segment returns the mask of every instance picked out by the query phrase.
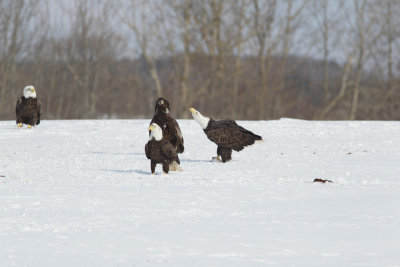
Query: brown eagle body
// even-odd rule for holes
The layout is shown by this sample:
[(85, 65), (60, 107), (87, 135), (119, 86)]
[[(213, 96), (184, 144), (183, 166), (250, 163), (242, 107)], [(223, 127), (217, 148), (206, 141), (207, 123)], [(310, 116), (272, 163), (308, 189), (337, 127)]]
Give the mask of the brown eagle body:
[(155, 171), (156, 164), (162, 164), (164, 173), (169, 173), (169, 165), (175, 162), (179, 164), (180, 163), (177, 152), (170, 142), (162, 138), (159, 142), (153, 139), (148, 141), (148, 142), (145, 146), (145, 153), (147, 158), (151, 160), (151, 172), (154, 173)]
[(16, 106), (16, 122), (17, 124), (21, 123), (33, 126), (36, 125), (40, 124), (40, 119), (42, 110), (40, 101), (37, 100), (37, 98), (26, 98), (23, 96), (18, 99)]
[(234, 121), (229, 119), (217, 121), (210, 119), (207, 126), (204, 131), (208, 138), (218, 146), (217, 151), (217, 155), (222, 157), (222, 163), (231, 160), (232, 150), (241, 151), (245, 147), (254, 144), (256, 140), (262, 140), (262, 137), (240, 126)]
[(155, 110), (155, 114), (151, 120), (150, 124), (154, 123), (158, 124), (161, 128), (163, 133), (163, 139), (168, 140), (173, 146), (178, 153), (184, 153), (184, 140), (179, 126), (176, 120), (170, 116), (170, 112), (169, 104), (167, 100), (163, 98), (159, 98), (156, 103)]

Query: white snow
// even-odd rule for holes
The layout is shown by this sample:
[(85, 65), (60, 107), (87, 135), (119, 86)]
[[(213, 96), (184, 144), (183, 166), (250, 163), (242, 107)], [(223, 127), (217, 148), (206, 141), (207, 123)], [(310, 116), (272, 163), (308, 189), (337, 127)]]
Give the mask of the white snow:
[[(17, 128), (14, 121), (0, 121), (0, 266), (240, 266), (400, 266), (400, 122), (316, 122), (286, 119), (275, 121), (242, 121), (237, 123), (264, 137), (264, 141), (232, 155), (234, 161), (224, 164), (210, 161), (216, 154), (216, 146), (207, 139), (198, 123), (193, 120), (179, 120), (185, 143), (185, 153), (180, 155), (183, 171), (162, 175), (161, 165), (156, 166), (157, 175), (150, 175), (150, 163), (144, 154), (144, 146), (148, 139), (149, 120), (45, 121), (33, 129)], [(312, 183), (315, 178), (330, 179), (332, 184)]]

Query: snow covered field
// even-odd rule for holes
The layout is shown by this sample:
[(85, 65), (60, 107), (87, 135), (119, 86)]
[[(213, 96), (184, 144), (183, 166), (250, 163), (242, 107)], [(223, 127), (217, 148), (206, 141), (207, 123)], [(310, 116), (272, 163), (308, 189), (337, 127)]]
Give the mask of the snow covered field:
[[(148, 138), (148, 120), (44, 121), (34, 129), (17, 129), (12, 121), (0, 121), (0, 266), (239, 266), (400, 266), (400, 122), (317, 122), (284, 119), (275, 121), (238, 122), (243, 126), (263, 136), (265, 140), (238, 153), (233, 151), (233, 161), (225, 164), (209, 161), (216, 153), (216, 145), (209, 141), (198, 124), (192, 120), (179, 120), (185, 140), (185, 153), (180, 155), (183, 172), (163, 175), (160, 164), (156, 170), (158, 175), (150, 175), (150, 163), (144, 155), (144, 146)], [(311, 183), (316, 177), (333, 180), (331, 184)]]

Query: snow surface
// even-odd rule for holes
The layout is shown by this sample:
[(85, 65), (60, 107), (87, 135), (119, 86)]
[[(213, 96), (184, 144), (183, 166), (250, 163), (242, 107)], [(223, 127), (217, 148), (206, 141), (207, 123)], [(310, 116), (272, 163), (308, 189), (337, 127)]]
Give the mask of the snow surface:
[[(209, 161), (216, 153), (216, 146), (207, 139), (198, 123), (193, 120), (179, 120), (185, 140), (185, 153), (180, 156), (184, 172), (162, 175), (161, 165), (156, 166), (157, 175), (150, 175), (150, 163), (144, 155), (144, 146), (147, 141), (149, 120), (45, 121), (33, 129), (17, 128), (12, 121), (0, 121), (0, 266), (272, 266), (400, 266), (400, 122), (316, 122), (286, 119), (274, 121), (240, 121), (241, 125), (263, 136), (264, 141), (232, 155), (233, 161), (225, 164)], [(333, 180), (332, 184), (312, 183), (316, 177)]]

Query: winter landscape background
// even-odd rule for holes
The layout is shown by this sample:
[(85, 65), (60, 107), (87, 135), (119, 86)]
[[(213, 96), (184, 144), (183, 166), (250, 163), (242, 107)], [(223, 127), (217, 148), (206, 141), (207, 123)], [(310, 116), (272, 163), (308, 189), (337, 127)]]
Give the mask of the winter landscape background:
[[(147, 141), (149, 120), (110, 120), (44, 121), (33, 129), (17, 128), (14, 121), (0, 121), (0, 266), (285, 266), (400, 266), (400, 210), (398, 206), (400, 185), (400, 122), (329, 122), (282, 119), (270, 121), (239, 121), (241, 125), (263, 136), (264, 141), (233, 155), (233, 161), (225, 164), (210, 161), (216, 152), (216, 146), (208, 140), (195, 120), (179, 120), (185, 140), (185, 153), (180, 156), (183, 172), (161, 175), (160, 165), (156, 170), (158, 175), (150, 175), (150, 163), (144, 155), (144, 146)], [(333, 180), (330, 184), (312, 183), (316, 177)]]
[[(216, 266), (400, 266), (400, 134), (400, 36), (400, 1), (396, 0), (195, 0), (58, 0), (0, 0), (0, 266)], [(178, 119), (185, 141), (185, 151), (180, 157), (183, 171), (162, 175), (160, 165), (155, 176), (150, 174), (150, 163), (144, 153), (149, 124), (157, 97), (165, 97), (171, 104), (171, 115)], [(210, 142), (188, 111), (190, 106), (215, 119), (232, 118), (265, 140), (233, 155), (233, 161), (225, 164), (210, 161), (216, 153), (216, 145)], [(34, 85), (43, 109), (40, 125), (29, 129), (15, 127), (15, 105), (26, 85)], [(313, 183), (315, 178), (328, 179), (333, 183)]]

